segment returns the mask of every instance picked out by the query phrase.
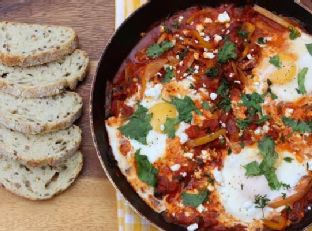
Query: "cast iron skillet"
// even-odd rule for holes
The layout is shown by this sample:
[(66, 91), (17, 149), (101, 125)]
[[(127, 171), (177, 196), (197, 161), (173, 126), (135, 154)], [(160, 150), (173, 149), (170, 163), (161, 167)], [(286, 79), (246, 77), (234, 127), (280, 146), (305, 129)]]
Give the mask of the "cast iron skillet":
[[(178, 11), (197, 5), (216, 6), (225, 3), (232, 3), (238, 6), (255, 3), (267, 9), (289, 17), (295, 18), (302, 22), (305, 29), (312, 34), (312, 15), (291, 0), (226, 0), (152, 0), (132, 14), (119, 28), (108, 43), (99, 62), (91, 93), (90, 113), (92, 133), (98, 156), (107, 175), (113, 184), (131, 204), (133, 208), (155, 225), (165, 230), (169, 230), (180, 231), (185, 229), (179, 226), (168, 223), (163, 219), (162, 215), (155, 212), (139, 197), (127, 181), (120, 171), (114, 158), (109, 145), (107, 135), (104, 124), (104, 120), (109, 117), (110, 93), (111, 82), (123, 61), (128, 55), (141, 38), (139, 33), (147, 31), (154, 25), (162, 19), (173, 14)], [(305, 218), (299, 223), (288, 228), (288, 230), (300, 230), (312, 223), (312, 212), (307, 211)]]

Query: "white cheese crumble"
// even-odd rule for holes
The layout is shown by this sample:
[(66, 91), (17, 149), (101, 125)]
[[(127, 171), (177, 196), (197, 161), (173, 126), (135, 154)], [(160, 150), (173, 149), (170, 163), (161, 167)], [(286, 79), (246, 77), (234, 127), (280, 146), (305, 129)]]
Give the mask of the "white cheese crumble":
[(181, 23), (183, 21), (184, 17), (183, 16), (179, 16), (178, 22)]
[(221, 36), (217, 34), (215, 35), (214, 36), (214, 41), (217, 42), (221, 41), (222, 40), (222, 36)]
[(196, 29), (198, 32), (202, 32), (204, 29), (203, 25), (199, 24), (196, 25)]
[(194, 40), (195, 44), (198, 44), (200, 42), (198, 40)]
[(187, 172), (182, 172), (180, 174), (182, 177), (186, 177), (187, 176)]
[(190, 152), (187, 152), (183, 154), (183, 156), (189, 159), (192, 159), (194, 155), (194, 154)]
[(231, 21), (230, 20), (230, 18), (227, 12), (225, 10), (223, 13), (219, 14), (217, 19), (219, 23), (220, 22), (223, 23)]
[(176, 136), (180, 138), (180, 141), (183, 145), (188, 139), (188, 137), (186, 133), (185, 134), (185, 130), (191, 125), (187, 124), (189, 123), (181, 122), (179, 126), (179, 127), (176, 132)]
[(247, 54), (247, 58), (250, 60), (253, 59), (252, 55), (251, 54)]
[(199, 213), (202, 213), (205, 209), (205, 207), (201, 204), (196, 208)]
[(217, 96), (219, 96), (215, 93), (210, 93), (210, 99), (213, 100), (217, 99)]
[(205, 18), (204, 21), (206, 23), (212, 23), (212, 19), (210, 18)]
[(211, 59), (215, 58), (215, 54), (211, 52), (203, 52), (203, 57), (206, 59)]
[(294, 111), (295, 110), (291, 108), (287, 108), (285, 111), (285, 115), (286, 117), (290, 117)]
[(160, 126), (160, 130), (163, 131), (164, 131), (165, 128), (163, 124), (161, 125)]
[(171, 171), (178, 171), (181, 167), (181, 165), (179, 164), (175, 164), (171, 166), (170, 167)]
[(203, 40), (207, 42), (210, 41), (210, 37), (208, 35), (204, 37)]
[(199, 226), (198, 225), (197, 223), (194, 223), (192, 224), (187, 227), (187, 231), (193, 231), (197, 230)]
[(152, 87), (148, 88), (145, 92), (145, 96), (148, 97), (157, 97), (161, 94), (162, 88), (163, 87), (162, 84), (157, 84)]

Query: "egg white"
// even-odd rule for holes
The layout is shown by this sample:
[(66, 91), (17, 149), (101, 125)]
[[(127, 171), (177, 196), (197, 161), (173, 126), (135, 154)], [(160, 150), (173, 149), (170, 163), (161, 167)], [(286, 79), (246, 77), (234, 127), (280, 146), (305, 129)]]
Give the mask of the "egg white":
[[(288, 197), (294, 193), (294, 189), (301, 177), (307, 175), (306, 164), (297, 162), (291, 153), (285, 152), (279, 154), (279, 161), (277, 161), (276, 172), (279, 181), (284, 183), (290, 185), (290, 189), (271, 190), (265, 177), (263, 176), (247, 177), (245, 174), (246, 170), (243, 166), (253, 161), (261, 161), (259, 150), (255, 147), (246, 147), (238, 154), (233, 154), (226, 157), (222, 171), (214, 170), (215, 179), (218, 183), (216, 188), (223, 206), (226, 212), (242, 222), (249, 223), (253, 221), (269, 217), (272, 213), (281, 211), (283, 207), (275, 209), (267, 207), (263, 209), (257, 208), (254, 203), (256, 195), (266, 195), (266, 197), (272, 201), (280, 196), (285, 192)], [(293, 161), (289, 163), (282, 159), (287, 156), (292, 157)]]

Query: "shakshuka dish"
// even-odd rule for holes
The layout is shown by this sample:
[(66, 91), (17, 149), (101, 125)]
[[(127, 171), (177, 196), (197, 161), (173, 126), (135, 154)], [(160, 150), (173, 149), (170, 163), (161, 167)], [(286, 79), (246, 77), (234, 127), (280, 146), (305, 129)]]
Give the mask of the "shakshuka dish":
[(311, 210), (312, 190), (312, 36), (305, 32), (296, 21), (276, 15), (258, 6), (235, 7), (231, 5), (222, 5), (216, 8), (204, 7), (193, 7), (167, 18), (148, 32), (142, 34), (142, 39), (121, 66), (114, 80), (110, 110), (111, 116), (105, 123), (112, 151), (120, 169), (134, 189), (145, 202), (157, 212), (162, 213), (166, 221), (183, 226), (189, 231), (200, 230), (282, 230), (302, 219), (306, 211)]

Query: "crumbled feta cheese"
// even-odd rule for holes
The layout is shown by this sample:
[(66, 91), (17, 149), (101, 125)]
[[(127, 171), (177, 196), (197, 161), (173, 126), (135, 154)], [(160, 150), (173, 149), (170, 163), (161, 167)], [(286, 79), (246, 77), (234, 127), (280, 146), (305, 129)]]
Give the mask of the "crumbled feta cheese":
[(229, 76), (230, 78), (234, 77), (234, 73), (230, 73)]
[(187, 172), (182, 172), (180, 174), (182, 177), (186, 177), (187, 176)]
[(176, 55), (176, 59), (180, 59), (179, 55)]
[(175, 164), (171, 166), (170, 167), (171, 171), (178, 171), (180, 169), (181, 165), (179, 164)]
[(176, 137), (177, 135), (180, 139), (180, 141), (183, 145), (188, 139), (188, 137), (186, 133), (185, 134), (185, 130), (191, 125), (187, 124), (189, 123), (181, 122), (179, 126), (179, 127), (176, 132)]
[(134, 95), (128, 98), (127, 99), (125, 102), (126, 105), (130, 107), (134, 107), (137, 103), (137, 101)]
[(205, 209), (205, 207), (201, 204), (196, 208), (199, 213), (202, 213)]
[(210, 186), (209, 184), (207, 188), (209, 191), (213, 191), (214, 190), (214, 186), (210, 184)]
[(194, 155), (194, 154), (190, 152), (187, 152), (183, 154), (183, 156), (189, 159), (192, 159)]
[(216, 54), (217, 52), (218, 54), (218, 49), (216, 49), (212, 52)]
[(294, 111), (295, 110), (291, 108), (287, 108), (285, 111), (285, 115), (286, 117), (290, 117)]
[(191, 75), (189, 75), (185, 78), (188, 80), (192, 82), (196, 81), (195, 80), (193, 76)]
[(227, 12), (225, 10), (223, 13), (219, 14), (217, 19), (219, 23), (220, 22), (223, 23), (231, 21), (230, 20), (230, 18)]
[(160, 32), (164, 32), (165, 30), (165, 28), (162, 24), (160, 27)]
[(204, 58), (207, 59), (211, 59), (215, 58), (215, 54), (211, 52), (204, 52), (203, 55)]
[(222, 40), (222, 36), (221, 36), (217, 34), (215, 34), (214, 37), (214, 41), (217, 42), (218, 42)]
[(253, 132), (257, 135), (261, 134), (261, 128), (259, 127)]
[(205, 35), (205, 33), (203, 32), (201, 32), (199, 33), (201, 37), (204, 37)]
[(163, 131), (164, 131), (165, 128), (163, 124), (161, 125), (160, 126), (160, 130)]
[(193, 231), (197, 230), (199, 226), (198, 225), (197, 223), (194, 223), (192, 224), (187, 227), (187, 231)]
[(268, 130), (270, 129), (268, 124), (265, 124), (263, 127), (263, 131), (266, 132), (270, 131)]
[(179, 35), (179, 40), (184, 41), (184, 37), (180, 36)]
[(210, 37), (208, 36), (206, 36), (202, 39), (207, 42), (210, 41)]
[(204, 21), (206, 23), (212, 23), (212, 19), (210, 18), (205, 18)]
[(250, 60), (253, 59), (252, 55), (251, 54), (247, 54), (247, 58)]
[(241, 84), (241, 81), (237, 80), (235, 80), (234, 83)]
[(183, 60), (178, 63), (180, 64), (178, 65), (183, 66)]
[(215, 93), (210, 93), (210, 99), (213, 100), (217, 99), (217, 96), (219, 96)]
[(195, 44), (198, 44), (199, 43), (198, 40), (194, 40)]
[(196, 29), (198, 32), (202, 32), (204, 29), (203, 25), (199, 24), (196, 25)]
[(199, 70), (199, 66), (197, 65), (195, 65), (194, 68), (195, 70)]
[(206, 48), (204, 48), (204, 51), (207, 52), (209, 50)]
[(226, 124), (225, 123), (221, 123), (221, 125), (224, 129), (226, 126)]
[(148, 88), (145, 92), (145, 96), (150, 97), (157, 97), (161, 94), (162, 88), (163, 87), (162, 84), (157, 84), (152, 87)]
[(185, 18), (183, 16), (179, 16), (179, 19), (178, 20), (180, 24), (183, 20)]
[(171, 42), (173, 45), (176, 45), (176, 40), (174, 39), (172, 39)]

